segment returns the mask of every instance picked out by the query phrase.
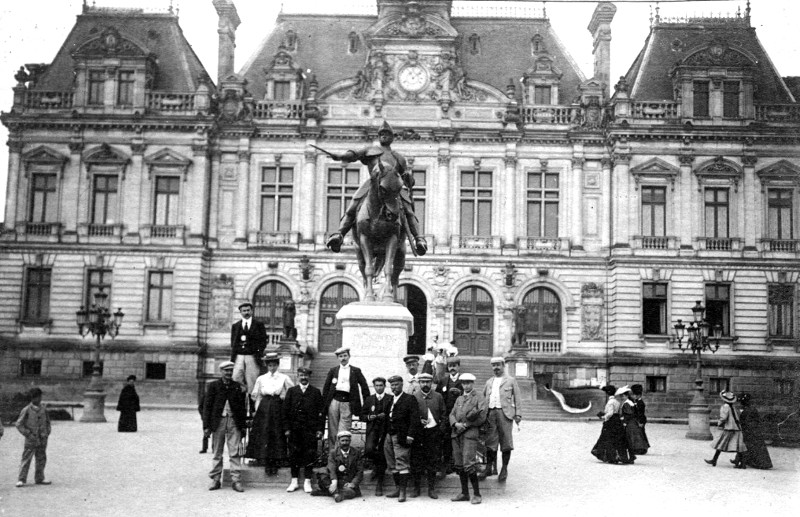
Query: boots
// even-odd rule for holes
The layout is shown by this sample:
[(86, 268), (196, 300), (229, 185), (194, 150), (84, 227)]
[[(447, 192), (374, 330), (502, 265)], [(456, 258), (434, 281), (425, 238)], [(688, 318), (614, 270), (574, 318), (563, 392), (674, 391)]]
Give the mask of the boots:
[(398, 498), (400, 494), (400, 474), (394, 472), (393, 476), (395, 487), (394, 491), (393, 491), (385, 496), (388, 498)]
[(406, 495), (408, 483), (409, 474), (399, 474), (399, 484), (400, 482), (398, 502), (405, 502), (407, 498)]
[(355, 208), (355, 204), (352, 200), (348, 209), (340, 222), (340, 227), (337, 232), (331, 234), (326, 242), (326, 246), (336, 253), (340, 252), (344, 237), (351, 229), (355, 222), (356, 217)]
[(421, 492), (421, 473), (414, 473), (413, 476), (413, 487), (410, 494), (410, 497), (413, 498), (419, 497)]
[(485, 468), (478, 476), (480, 480), (485, 480), (489, 476), (497, 474), (496, 464), (497, 456), (497, 451), (487, 449), (486, 454), (487, 462)]
[(478, 476), (477, 473), (472, 473), (469, 475), (469, 479), (472, 485), (473, 489), (473, 495), (471, 499), (471, 504), (479, 504), (483, 501), (480, 493)]
[(375, 496), (383, 496), (384, 473), (382, 472), (378, 472), (376, 476), (377, 482), (376, 480)]
[(427, 477), (428, 483), (428, 494), (429, 498), (434, 499), (438, 499), (438, 495), (435, 488), (436, 472), (429, 472)]
[(505, 482), (507, 478), (508, 473), (507, 472), (507, 467), (510, 460), (511, 450), (507, 451), (502, 451), (502, 467), (498, 479), (499, 482)]
[(712, 460), (708, 460), (704, 459), (705, 462), (713, 467), (715, 467), (717, 463), (717, 460), (721, 452), (722, 451), (716, 450), (714, 456)]
[(458, 474), (460, 479), (461, 485), (461, 493), (451, 499), (451, 501), (457, 502), (470, 500), (469, 493), (469, 486), (468, 475), (462, 470), (458, 470)]

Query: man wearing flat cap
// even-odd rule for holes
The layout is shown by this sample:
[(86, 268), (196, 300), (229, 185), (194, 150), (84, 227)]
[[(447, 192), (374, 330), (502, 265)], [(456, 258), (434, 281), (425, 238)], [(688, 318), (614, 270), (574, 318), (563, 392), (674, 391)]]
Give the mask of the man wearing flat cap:
[(513, 447), (512, 428), (515, 421), (518, 425), (521, 420), (521, 393), (516, 380), (505, 372), (505, 360), (501, 357), (492, 357), (491, 364), (494, 376), (486, 381), (483, 394), (488, 406), (487, 422), (488, 426), (486, 439), (487, 455), (487, 467), (484, 475), (497, 475), (497, 458), (498, 446), (502, 453), (502, 467), (497, 480), (504, 483), (507, 478), (507, 469)]
[(411, 469), (413, 476), (414, 484), (410, 497), (416, 497), (420, 495), (422, 477), (426, 477), (428, 489), (428, 496), (433, 499), (438, 499), (435, 487), (436, 476), (440, 461), (442, 440), (445, 427), (444, 423), (447, 419), (444, 400), (441, 394), (433, 390), (433, 376), (429, 373), (421, 373), (419, 377), (420, 389), (414, 394), (419, 406), (420, 421), (422, 427), (412, 447), (411, 454)]
[(241, 385), (233, 380), (234, 362), (226, 361), (220, 365), (221, 379), (216, 380), (209, 383), (204, 399), (203, 412), (204, 436), (212, 436), (212, 448), (213, 452), (212, 469), (209, 475), (212, 480), (209, 490), (218, 490), (221, 486), (221, 476), (223, 469), (223, 456), (224, 448), (227, 442), (230, 465), (230, 470), (233, 490), (243, 492), (240, 476), (241, 463), (240, 446), (245, 435), (246, 423), (246, 408), (245, 403), (246, 397)]
[(362, 411), (361, 420), (366, 422), (366, 428), (364, 452), (364, 456), (373, 461), (373, 471), (376, 481), (375, 496), (382, 496), (387, 465), (384, 453), (384, 444), (386, 436), (387, 421), (393, 397), (385, 393), (386, 379), (382, 377), (376, 377), (372, 382), (375, 393), (366, 398)]
[(410, 395), (414, 395), (419, 389), (419, 383), (418, 379), (419, 371), (419, 356), (415, 355), (406, 355), (403, 360), (406, 366), (407, 372), (404, 376), (404, 386), (403, 391)]
[[(447, 376), (445, 380), (437, 386), (437, 391), (444, 397), (446, 415), (450, 415), (457, 399), (463, 392), (463, 386), (460, 380), (460, 358), (453, 356), (447, 358)], [(453, 472), (453, 467), (452, 444), (449, 438), (445, 438), (442, 449), (442, 460), (440, 477), (445, 477), (447, 473)], [(450, 429), (449, 418), (445, 418), (445, 422), (444, 433), (445, 437), (450, 437)]]
[(304, 480), (304, 491), (309, 494), (312, 490), (312, 474), (313, 464), (316, 458), (317, 443), (323, 436), (325, 423), (324, 406), (324, 401), (320, 390), (310, 384), (311, 369), (300, 367), (297, 371), (298, 384), (288, 389), (284, 400), (283, 409), (290, 456), (291, 480), (286, 492), (297, 491), (300, 469), (303, 468)]
[(363, 479), (363, 456), (360, 450), (351, 446), (351, 431), (341, 431), (337, 434), (338, 442), (337, 447), (329, 452), (327, 468), (332, 481), (328, 490), (334, 497), (337, 503), (347, 499), (353, 499), (361, 496), (360, 485)]
[(418, 401), (413, 396), (403, 392), (403, 378), (397, 375), (388, 378), (392, 392), (393, 397), (387, 424), (387, 435), (384, 445), (384, 452), (387, 464), (393, 475), (396, 489), (385, 497), (398, 498), (398, 502), (405, 502), (410, 468), (410, 450), (421, 427)]
[(350, 356), (350, 347), (341, 347), (334, 352), (341, 365), (329, 369), (323, 389), (323, 397), (328, 420), (328, 437), (331, 449), (336, 447), (336, 436), (339, 431), (350, 431), (353, 415), (360, 416), (363, 401), (369, 396), (369, 387), (365, 378), (360, 369), (349, 364)]
[[(462, 501), (469, 501), (473, 504), (481, 504), (481, 498), (477, 470), (479, 465), (476, 459), (480, 428), (486, 420), (487, 410), (486, 402), (481, 394), (474, 389), (475, 375), (465, 373), (460, 376), (464, 392), (457, 400), (449, 418), (455, 469), (459, 476), (461, 484), (461, 493), (450, 500), (457, 502)], [(471, 482), (473, 490), (473, 496), (470, 500), (469, 487)]]
[(267, 339), (266, 329), (263, 323), (253, 318), (253, 305), (249, 302), (243, 302), (238, 308), (242, 319), (233, 324), (231, 330), (231, 360), (234, 364), (233, 380), (247, 386), (247, 393), (252, 393), (255, 382), (260, 374), (260, 359), (266, 347)]

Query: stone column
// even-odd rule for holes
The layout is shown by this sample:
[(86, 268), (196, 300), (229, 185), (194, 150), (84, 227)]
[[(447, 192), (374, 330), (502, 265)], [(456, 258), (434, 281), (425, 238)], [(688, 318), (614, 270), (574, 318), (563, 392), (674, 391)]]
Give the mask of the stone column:
[(691, 170), (692, 164), (694, 160), (694, 155), (690, 153), (684, 153), (679, 156), (680, 168), (680, 204), (676, 203), (673, 210), (679, 210), (680, 214), (672, 214), (671, 219), (675, 221), (680, 221), (678, 231), (680, 249), (693, 250), (693, 237), (697, 235), (696, 210), (693, 200), (695, 191)]
[(153, 192), (151, 187), (152, 181), (152, 170), (150, 166), (145, 163), (143, 159), (139, 159), (139, 170), (134, 172), (140, 179), (139, 187), (140, 193), (139, 198), (140, 202), (138, 219), (140, 230), (142, 226), (152, 226), (154, 219), (152, 212)]
[(582, 217), (583, 213), (582, 190), (582, 179), (583, 165), (586, 160), (582, 157), (572, 157), (572, 172), (570, 180), (571, 231), (572, 245), (573, 250), (583, 250), (583, 234)]
[[(20, 167), (21, 162), (20, 155), (24, 144), (21, 141), (9, 139), (7, 143), (9, 148), (8, 165), (8, 171), (4, 225), (5, 231), (14, 231), (17, 221), (25, 221), (24, 215), (21, 218), (17, 212), (18, 208), (18, 200), (23, 200), (25, 195), (25, 191), (19, 189), (22, 171)], [(20, 205), (25, 205), (23, 201)]]
[(208, 158), (208, 147), (205, 141), (199, 140), (192, 143), (193, 161), (191, 175), (188, 179), (189, 183), (189, 191), (192, 196), (186, 212), (186, 221), (189, 244), (202, 245), (204, 236), (207, 232), (206, 215), (206, 203), (210, 202), (208, 197), (210, 176)]
[(520, 197), (516, 193), (515, 185), (517, 176), (516, 169), (518, 162), (516, 154), (509, 154), (504, 158), (505, 168), (505, 175), (501, 197), (502, 202), (500, 206), (500, 212), (504, 222), (502, 230), (504, 241), (503, 247), (512, 249), (516, 248), (516, 237), (517, 233), (516, 222), (517, 209)]
[(626, 153), (614, 154), (614, 184), (616, 187), (613, 198), (614, 202), (614, 230), (613, 247), (618, 248), (630, 248), (630, 235), (627, 220), (629, 212), (630, 196), (630, 177), (629, 172), (630, 154)]
[[(143, 222), (140, 218), (140, 205), (144, 203), (142, 187), (146, 174), (143, 157), (146, 147), (142, 142), (131, 144), (132, 159), (129, 169), (124, 176), (120, 190), (120, 198), (123, 229), (125, 233), (124, 238), (126, 243), (138, 244), (140, 236), (140, 227)], [(137, 192), (140, 193), (137, 200)]]
[(241, 150), (238, 154), (238, 179), (237, 202), (242, 204), (236, 208), (235, 233), (235, 242), (247, 243), (248, 220), (248, 216), (250, 211), (249, 178), (249, 170), (250, 152), (246, 150)]
[(436, 241), (448, 247), (450, 246), (451, 226), (450, 222), (453, 216), (451, 211), (450, 172), (450, 154), (449, 149), (440, 149), (437, 157), (438, 171), (436, 178), (435, 196), (431, 196), (435, 201), (434, 210), (428, 213), (433, 217), (429, 217), (429, 221), (436, 221), (436, 224), (429, 224), (429, 228), (434, 232)]
[(611, 226), (612, 224), (610, 211), (611, 203), (611, 180), (613, 161), (608, 157), (601, 158), (601, 178), (602, 200), (602, 210), (600, 215), (601, 219), (601, 247), (608, 248), (614, 240), (611, 234)]
[(84, 170), (84, 165), (82, 159), (82, 153), (84, 146), (83, 141), (71, 141), (69, 145), (70, 155), (68, 162), (62, 171), (61, 178), (60, 220), (63, 225), (62, 236), (65, 242), (75, 242), (77, 238), (77, 224), (90, 222), (90, 211), (92, 191), (91, 177), (88, 170)]
[(301, 187), (296, 196), (296, 203), (305, 208), (300, 211), (299, 229), (301, 242), (309, 244), (314, 242), (314, 218), (317, 210), (311, 208), (316, 206), (316, 193), (313, 187), (316, 183), (314, 178), (316, 170), (317, 160), (317, 153), (312, 149), (305, 151), (304, 158), (304, 164), (301, 181), (298, 183)]
[(741, 158), (744, 166), (743, 191), (739, 220), (744, 224), (739, 231), (743, 231), (744, 241), (744, 251), (750, 251), (755, 252), (757, 239), (761, 233), (763, 228), (762, 223), (761, 196), (759, 194), (755, 172), (755, 165), (757, 161), (757, 157), (750, 155), (746, 155)]
[(219, 215), (219, 199), (220, 191), (219, 187), (221, 172), (220, 162), (221, 154), (216, 148), (211, 154), (210, 167), (211, 171), (210, 176), (209, 201), (209, 210), (208, 237), (209, 241), (216, 241), (218, 233)]

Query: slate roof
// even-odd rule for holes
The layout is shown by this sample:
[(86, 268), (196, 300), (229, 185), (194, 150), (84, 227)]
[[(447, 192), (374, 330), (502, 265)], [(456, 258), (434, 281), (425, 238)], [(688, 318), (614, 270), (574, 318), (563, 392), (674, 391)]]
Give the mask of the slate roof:
[(695, 21), (690, 19), (683, 23), (656, 23), (652, 28), (641, 51), (626, 74), (626, 79), (631, 88), (631, 96), (638, 101), (654, 101), (673, 100), (674, 96), (670, 70), (678, 63), (699, 49), (708, 46), (715, 41), (719, 41), (733, 49), (739, 49), (755, 57), (757, 61), (756, 70), (754, 74), (755, 84), (754, 103), (790, 103), (794, 101), (786, 85), (770, 60), (752, 28), (744, 20), (734, 19), (699, 19)]
[(85, 42), (97, 36), (107, 27), (114, 27), (121, 36), (143, 46), (147, 52), (151, 52), (157, 56), (157, 71), (153, 89), (159, 91), (192, 92), (198, 87), (198, 78), (207, 72), (185, 38), (176, 15), (157, 13), (146, 13), (138, 9), (99, 9), (78, 15), (76, 22), (52, 63), (37, 82), (35, 90), (69, 90), (73, 88), (73, 74), (74, 64), (71, 54)]
[[(489, 84), (504, 92), (510, 78), (519, 79), (533, 64), (530, 40), (536, 33), (542, 34), (544, 46), (563, 73), (559, 90), (561, 95), (560, 103), (566, 104), (578, 95), (577, 87), (585, 77), (554, 33), (548, 21), (540, 19), (451, 18), (451, 24), (463, 37), (460, 56), (468, 78)], [(348, 37), (351, 31), (361, 34), (378, 20), (377, 16), (345, 16), (280, 14), (274, 29), (239, 72), (248, 80), (248, 89), (257, 100), (263, 98), (266, 92), (264, 69), (269, 67), (288, 30), (294, 30), (298, 38), (297, 50), (291, 53), (294, 64), (315, 74), (321, 89), (341, 80), (352, 77), (366, 64), (367, 52), (362, 39), (358, 52), (351, 54), (347, 53)], [(468, 37), (475, 32), (481, 39), (481, 52), (474, 56), (467, 51)]]

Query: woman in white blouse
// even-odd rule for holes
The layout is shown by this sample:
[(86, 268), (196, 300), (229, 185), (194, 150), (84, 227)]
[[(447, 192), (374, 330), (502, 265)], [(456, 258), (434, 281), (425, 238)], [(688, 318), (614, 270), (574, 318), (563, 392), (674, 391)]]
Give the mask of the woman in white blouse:
[(620, 418), (620, 401), (615, 397), (616, 389), (612, 384), (601, 388), (608, 396), (604, 411), (598, 412), (597, 416), (604, 421), (600, 437), (591, 451), (593, 455), (603, 462), (615, 464), (620, 463), (630, 464), (634, 462), (629, 456), (624, 427)]
[(270, 353), (265, 355), (264, 359), (268, 372), (258, 377), (254, 385), (252, 396), (255, 401), (256, 409), (247, 450), (247, 456), (264, 463), (267, 475), (273, 476), (277, 474), (278, 468), (288, 458), (282, 407), (287, 390), (294, 385), (291, 379), (286, 375), (278, 371), (279, 357), (277, 353)]

